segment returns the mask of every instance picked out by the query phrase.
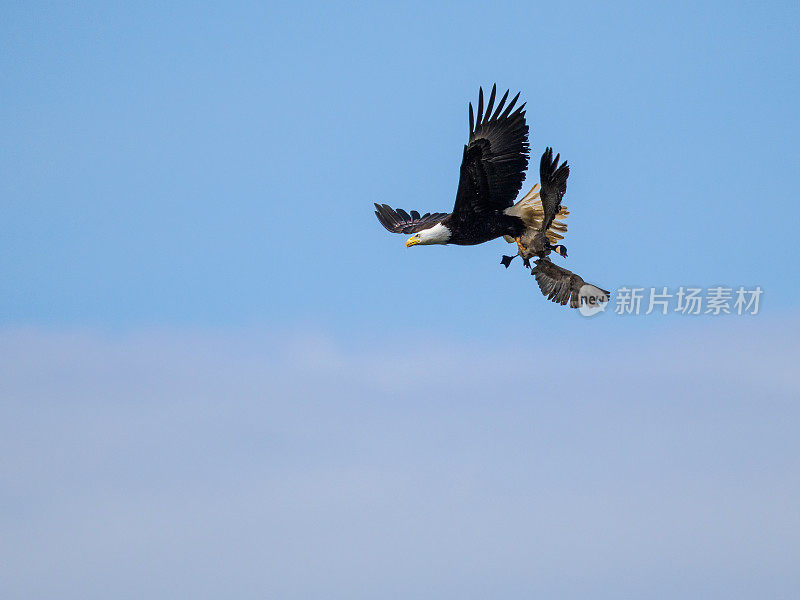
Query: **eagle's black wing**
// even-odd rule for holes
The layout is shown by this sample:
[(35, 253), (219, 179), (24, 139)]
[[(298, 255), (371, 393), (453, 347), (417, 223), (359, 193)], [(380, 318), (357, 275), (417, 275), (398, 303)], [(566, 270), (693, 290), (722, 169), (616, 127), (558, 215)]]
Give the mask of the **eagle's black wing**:
[(388, 205), (384, 204), (380, 205), (375, 203), (375, 214), (383, 226), (390, 232), (408, 234), (415, 233), (432, 227), (448, 216), (448, 213), (426, 213), (422, 216), (416, 211), (412, 210), (410, 214), (402, 209), (393, 209)]
[(607, 302), (610, 297), (610, 292), (586, 283), (580, 276), (553, 263), (547, 258), (536, 260), (536, 264), (532, 271), (543, 294), (551, 301), (565, 305), (569, 302), (571, 308), (578, 308), (580, 304), (580, 290), (585, 285), (589, 285), (591, 289), (585, 290), (597, 298), (604, 296)]
[(553, 159), (553, 150), (549, 146), (542, 155), (540, 163), (540, 173), (541, 189), (540, 196), (544, 212), (544, 218), (542, 222), (541, 231), (547, 231), (550, 227), (561, 206), (561, 201), (566, 191), (569, 167), (566, 161), (558, 165), (560, 156), (558, 153)]
[(460, 173), (460, 179), (453, 214), (453, 218), (468, 219), (490, 212), (498, 212), (512, 205), (524, 181), (529, 156), (528, 129), (525, 119), (524, 103), (512, 112), (519, 95), (518, 93), (503, 111), (509, 91), (506, 92), (494, 110), (496, 84), (492, 89), (489, 101), (484, 112), (483, 90), (479, 91), (477, 119), (474, 118), (472, 104), (469, 105), (469, 141), (464, 150)]

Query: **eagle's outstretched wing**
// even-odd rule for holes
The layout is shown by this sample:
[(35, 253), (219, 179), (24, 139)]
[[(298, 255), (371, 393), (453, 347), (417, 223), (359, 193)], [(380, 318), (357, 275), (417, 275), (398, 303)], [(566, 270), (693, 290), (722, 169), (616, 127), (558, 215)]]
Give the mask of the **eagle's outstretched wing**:
[(566, 161), (558, 165), (560, 153), (553, 158), (553, 150), (549, 146), (542, 155), (540, 163), (540, 173), (541, 189), (540, 196), (544, 212), (544, 218), (542, 222), (541, 230), (547, 232), (560, 209), (562, 199), (566, 191), (569, 167)]
[(585, 290), (598, 298), (605, 297), (607, 301), (610, 297), (610, 292), (586, 283), (580, 276), (553, 263), (547, 258), (537, 260), (532, 272), (543, 294), (551, 301), (565, 305), (569, 302), (571, 308), (578, 308), (580, 304), (580, 290), (585, 285), (591, 286), (589, 290)]
[(498, 212), (512, 205), (524, 181), (529, 156), (528, 129), (525, 119), (524, 103), (512, 112), (519, 95), (518, 93), (504, 109), (509, 92), (505, 93), (495, 109), (494, 104), (497, 89), (494, 85), (485, 112), (482, 87), (479, 92), (477, 119), (474, 118), (472, 104), (469, 105), (469, 141), (464, 150), (460, 173), (460, 179), (453, 214), (453, 218), (468, 219), (491, 212)]
[(426, 213), (423, 215), (416, 211), (412, 210), (410, 214), (402, 209), (393, 209), (388, 205), (384, 204), (380, 205), (375, 203), (375, 214), (383, 226), (390, 232), (408, 234), (415, 233), (432, 227), (448, 216), (448, 213)]

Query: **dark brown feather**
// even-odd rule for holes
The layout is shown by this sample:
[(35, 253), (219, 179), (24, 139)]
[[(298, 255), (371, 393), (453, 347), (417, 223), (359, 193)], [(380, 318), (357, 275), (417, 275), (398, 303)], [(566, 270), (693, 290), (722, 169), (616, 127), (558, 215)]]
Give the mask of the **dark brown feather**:
[(524, 104), (512, 112), (519, 95), (514, 98), (502, 114), (498, 115), (508, 95), (508, 90), (503, 96), (496, 110), (492, 113), (496, 92), (496, 84), (492, 89), (485, 113), (482, 87), (479, 91), (477, 118), (474, 122), (470, 118), (470, 137), (463, 153), (459, 185), (452, 218), (459, 220), (469, 220), (488, 212), (499, 212), (512, 205), (523, 183), (528, 163), (529, 148), (528, 141), (528, 127), (525, 121)]
[[(586, 282), (580, 276), (553, 263), (547, 258), (537, 260), (532, 272), (543, 294), (551, 301), (564, 305), (569, 302), (571, 308), (578, 308), (580, 304), (580, 290)], [(608, 298), (611, 293), (598, 287)]]
[(560, 208), (562, 199), (567, 189), (567, 179), (569, 175), (569, 167), (566, 161), (558, 166), (560, 155), (556, 155), (554, 160), (552, 148), (548, 147), (542, 155), (540, 163), (540, 175), (541, 187), (540, 196), (544, 211), (544, 218), (542, 222), (541, 231), (547, 231), (552, 223)]
[(426, 213), (420, 216), (420, 213), (412, 210), (410, 215), (401, 209), (393, 209), (388, 205), (375, 203), (375, 214), (383, 226), (389, 231), (395, 233), (412, 234), (434, 226), (448, 216), (448, 213)]

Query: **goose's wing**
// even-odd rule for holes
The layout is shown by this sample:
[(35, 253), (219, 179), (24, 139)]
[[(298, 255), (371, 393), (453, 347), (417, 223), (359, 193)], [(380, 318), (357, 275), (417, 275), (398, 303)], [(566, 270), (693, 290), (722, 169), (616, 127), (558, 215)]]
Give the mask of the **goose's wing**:
[(580, 304), (580, 292), (584, 285), (590, 286), (584, 292), (598, 298), (605, 297), (607, 302), (610, 297), (610, 292), (593, 285), (587, 283), (578, 275), (553, 263), (547, 258), (537, 260), (532, 272), (543, 294), (551, 301), (564, 305), (568, 302), (571, 308), (578, 308)]
[(378, 219), (387, 230), (394, 233), (412, 234), (429, 228), (434, 226), (448, 216), (448, 213), (426, 213), (423, 215), (416, 211), (412, 210), (410, 214), (402, 209), (393, 209), (388, 205), (384, 204), (380, 205), (375, 203), (375, 213)]
[(544, 218), (542, 222), (541, 231), (547, 231), (561, 208), (561, 202), (567, 187), (567, 179), (569, 175), (569, 166), (566, 161), (558, 166), (560, 155), (557, 154), (553, 159), (553, 150), (549, 146), (542, 155), (540, 163), (540, 175), (541, 187), (540, 196), (544, 212)]
[(496, 84), (492, 90), (485, 112), (482, 87), (479, 92), (477, 119), (473, 113), (472, 103), (469, 107), (469, 142), (464, 148), (458, 189), (452, 217), (461, 220), (468, 220), (493, 212), (499, 212), (512, 205), (524, 181), (529, 156), (528, 129), (525, 119), (524, 104), (513, 110), (519, 95), (518, 93), (506, 107), (507, 90), (495, 109)]

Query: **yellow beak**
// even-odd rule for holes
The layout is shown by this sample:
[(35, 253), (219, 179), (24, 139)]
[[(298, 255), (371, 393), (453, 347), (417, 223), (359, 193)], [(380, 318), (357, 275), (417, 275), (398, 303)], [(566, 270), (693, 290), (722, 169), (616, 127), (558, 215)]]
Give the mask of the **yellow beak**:
[(406, 242), (406, 246), (407, 248), (412, 246), (415, 245), (419, 244), (419, 238), (415, 237), (410, 237)]

